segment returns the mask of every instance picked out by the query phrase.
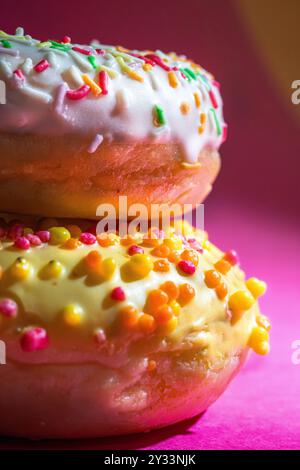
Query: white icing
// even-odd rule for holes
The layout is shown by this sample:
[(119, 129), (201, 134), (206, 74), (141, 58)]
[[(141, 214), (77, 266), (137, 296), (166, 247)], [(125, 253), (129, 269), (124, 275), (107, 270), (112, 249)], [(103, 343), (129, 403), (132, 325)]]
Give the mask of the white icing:
[[(90, 46), (70, 44), (65, 47), (77, 47), (92, 52), (98, 70), (94, 69), (87, 56), (74, 50), (65, 51), (53, 48), (51, 42), (41, 43), (27, 36), (21, 36), (22, 30), (18, 28), (16, 36), (10, 36), (0, 31), (0, 80), (5, 80), (7, 93), (6, 105), (0, 105), (0, 132), (38, 133), (47, 135), (82, 134), (91, 136), (100, 135), (106, 140), (109, 135), (113, 140), (126, 139), (162, 141), (175, 141), (181, 145), (187, 162), (193, 163), (197, 161), (200, 152), (206, 147), (218, 148), (222, 142), (222, 130), (224, 126), (222, 111), (222, 100), (217, 86), (209, 73), (202, 69), (193, 69), (191, 63), (172, 54), (166, 55), (160, 51), (156, 51), (156, 55), (167, 63), (169, 67), (188, 68), (198, 75), (189, 81), (182, 76), (180, 71), (174, 71), (179, 85), (175, 88), (170, 86), (167, 71), (156, 64), (150, 71), (143, 70), (144, 60), (119, 51), (113, 47), (94, 43)], [(83, 99), (72, 101), (57, 90), (75, 89), (83, 85), (82, 75), (86, 74), (99, 85), (99, 70), (106, 70), (109, 76), (108, 85), (108, 94), (95, 96), (92, 91)], [(163, 109), (166, 123), (157, 128), (153, 121), (153, 109), (156, 104)], [(219, 132), (211, 112), (213, 104), (209, 96), (209, 90), (213, 91), (217, 105), (215, 111), (219, 124)], [(22, 83), (16, 86), (13, 72), (18, 69), (22, 69), (25, 78)], [(33, 67), (44, 59), (49, 62), (49, 67), (40, 74)], [(207, 121), (202, 134), (198, 132), (201, 112), (207, 115)], [(143, 81), (138, 81), (127, 75), (126, 67), (142, 77)], [(188, 114), (183, 114), (180, 109), (181, 103), (188, 103), (190, 108)], [(201, 103), (200, 107), (196, 107), (193, 93), (198, 93)], [(11, 48), (2, 47), (1, 40), (9, 41)], [(94, 48), (104, 50), (105, 54), (98, 54)], [(145, 52), (131, 51), (144, 56)], [(20, 127), (20, 122), (26, 123)]]

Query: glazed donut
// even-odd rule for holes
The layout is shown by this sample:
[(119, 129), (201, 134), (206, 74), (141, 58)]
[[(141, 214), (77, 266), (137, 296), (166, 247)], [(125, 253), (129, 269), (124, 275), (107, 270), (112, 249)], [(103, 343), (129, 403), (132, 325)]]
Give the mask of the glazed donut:
[(111, 203), (118, 209), (118, 194), (127, 195), (129, 204), (142, 202), (149, 206), (154, 203), (201, 203), (209, 192), (220, 167), (218, 148), (226, 138), (227, 127), (223, 120), (221, 99), (218, 82), (203, 68), (181, 56), (161, 52), (129, 50), (119, 47), (105, 46), (95, 42), (88, 46), (73, 44), (67, 36), (60, 42), (51, 40), (43, 42), (31, 38), (19, 28), (14, 36), (0, 31), (0, 79), (6, 84), (6, 105), (0, 105), (0, 211), (55, 217), (96, 218), (96, 208), (103, 203)]
[(151, 233), (130, 235), (121, 238), (116, 234), (96, 234), (77, 224), (45, 228), (47, 224), (35, 226), (13, 221), (9, 224), (2, 223), (0, 230), (2, 243), (0, 251), (1, 278), (0, 283), (0, 338), (6, 345), (6, 365), (0, 365), (0, 434), (5, 435), (24, 436), (34, 438), (77, 438), (132, 433), (162, 427), (203, 412), (224, 390), (244, 361), (250, 348), (260, 354), (266, 354), (269, 349), (268, 339), (269, 321), (259, 311), (257, 299), (266, 289), (265, 283), (255, 278), (246, 279), (238, 266), (237, 254), (233, 251), (224, 253), (209, 242), (204, 232), (187, 227), (183, 237), (175, 226), (164, 233), (152, 229)]

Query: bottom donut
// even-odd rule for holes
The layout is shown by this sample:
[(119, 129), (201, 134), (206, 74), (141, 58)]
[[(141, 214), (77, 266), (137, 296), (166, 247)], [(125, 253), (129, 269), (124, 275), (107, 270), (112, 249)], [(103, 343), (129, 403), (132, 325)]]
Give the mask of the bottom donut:
[(6, 350), (6, 364), (0, 365), (0, 434), (36, 438), (81, 438), (133, 433), (163, 427), (194, 416), (206, 410), (221, 394), (242, 365), (250, 348), (261, 355), (269, 351), (269, 321), (259, 311), (257, 298), (265, 292), (266, 284), (255, 278), (245, 279), (234, 250), (224, 253), (209, 242), (205, 233), (186, 226), (184, 236), (176, 228), (120, 238), (117, 234), (95, 234), (94, 229), (78, 223), (51, 227), (52, 221), (45, 220), (28, 224), (21, 221), (2, 222), (0, 228), (0, 339)]

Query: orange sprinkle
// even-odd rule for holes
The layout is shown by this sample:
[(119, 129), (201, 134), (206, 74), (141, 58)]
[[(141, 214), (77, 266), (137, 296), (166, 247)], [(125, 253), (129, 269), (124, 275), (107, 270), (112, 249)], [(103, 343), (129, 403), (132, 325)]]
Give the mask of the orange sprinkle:
[(230, 263), (223, 258), (221, 259), (215, 263), (214, 267), (215, 267), (217, 271), (223, 274), (225, 274), (230, 271), (230, 270), (232, 266)]
[(182, 113), (184, 115), (188, 114), (190, 110), (190, 105), (188, 103), (184, 102), (180, 105), (181, 114)]
[(139, 327), (144, 333), (149, 334), (150, 334), (155, 331), (156, 327), (156, 321), (153, 316), (152, 316), (148, 314), (143, 314), (139, 317), (138, 321), (138, 325)]
[(70, 238), (63, 244), (63, 248), (71, 250), (77, 249), (82, 243), (76, 238)]
[(195, 266), (197, 266), (199, 261), (199, 257), (197, 252), (195, 250), (191, 249), (185, 249), (181, 254), (181, 259), (192, 262)]
[(155, 260), (153, 270), (157, 272), (168, 272), (170, 269), (169, 263), (164, 259), (161, 259), (156, 261)]
[(168, 258), (168, 257), (170, 253), (170, 249), (168, 246), (164, 245), (160, 245), (156, 247), (151, 251), (151, 253), (152, 255), (157, 257), (164, 258)]
[(67, 230), (70, 232), (72, 238), (80, 238), (80, 236), (82, 232), (79, 226), (75, 225), (66, 225)]
[(163, 305), (154, 315), (154, 316), (158, 324), (165, 324), (170, 320), (173, 318), (173, 311), (172, 307), (168, 305)]
[(130, 51), (128, 49), (123, 47), (124, 46), (117, 46), (116, 48), (118, 51), (126, 53)]
[(221, 277), (219, 273), (215, 270), (206, 270), (204, 274), (205, 278), (205, 282), (208, 288), (214, 288), (218, 286), (221, 280)]
[(195, 104), (197, 108), (199, 108), (201, 104), (200, 97), (198, 93), (196, 92), (195, 91), (194, 96)]
[(215, 290), (217, 295), (220, 300), (223, 300), (226, 296), (228, 292), (228, 289), (226, 283), (223, 281), (221, 281), (218, 285)]
[(87, 256), (84, 259), (84, 261), (88, 269), (92, 271), (98, 271), (102, 263), (102, 258), (99, 252), (95, 250), (89, 252)]
[(149, 372), (153, 371), (157, 368), (157, 364), (155, 360), (150, 360), (148, 363), (147, 369)]
[(167, 304), (169, 299), (168, 300), (168, 295), (163, 291), (160, 289), (156, 289), (149, 292), (146, 302), (145, 309), (146, 313), (151, 313), (151, 314), (156, 311), (161, 307)]
[(179, 262), (181, 258), (180, 256), (180, 252), (176, 250), (172, 250), (174, 251), (171, 251), (170, 256), (169, 254), (168, 260), (172, 263), (178, 264), (178, 262)]
[(87, 74), (83, 74), (82, 77), (84, 83), (90, 87), (92, 92), (95, 96), (99, 96), (102, 92), (102, 90), (100, 86), (96, 84), (96, 82), (90, 78)]
[(144, 71), (148, 72), (152, 70), (152, 68), (153, 68), (151, 64), (147, 63), (144, 63), (142, 67)]
[(190, 284), (186, 283), (185, 284), (181, 284), (179, 287), (179, 294), (178, 301), (181, 306), (185, 306), (187, 304), (194, 298), (195, 294), (195, 289)]
[(138, 318), (137, 310), (135, 307), (131, 306), (128, 306), (124, 307), (120, 310), (119, 315), (121, 321), (121, 325), (127, 329), (131, 329), (137, 325), (139, 319)]
[(136, 242), (135, 238), (130, 235), (126, 234), (128, 235), (126, 235), (121, 239), (120, 244), (124, 246), (128, 246), (134, 244)]
[(169, 84), (171, 87), (176, 88), (178, 85), (178, 80), (176, 75), (174, 71), (170, 71), (169, 73), (168, 71), (168, 76)]
[(107, 247), (112, 246), (117, 244), (117, 240), (108, 234), (104, 234), (104, 233), (100, 235), (97, 235), (97, 238), (96, 236), (99, 245), (103, 247)]
[(160, 288), (162, 290), (168, 295), (169, 301), (178, 299), (179, 293), (179, 289), (177, 285), (172, 281), (167, 281), (161, 285)]

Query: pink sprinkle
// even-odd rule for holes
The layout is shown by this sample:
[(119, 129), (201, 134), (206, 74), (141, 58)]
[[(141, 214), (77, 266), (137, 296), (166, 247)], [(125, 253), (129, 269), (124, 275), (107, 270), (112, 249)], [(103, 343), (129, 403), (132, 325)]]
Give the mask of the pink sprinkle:
[(8, 317), (13, 318), (11, 317), (16, 317), (18, 312), (18, 307), (16, 303), (16, 302), (11, 299), (4, 299), (0, 301), (0, 313), (5, 316)]
[(224, 259), (228, 261), (230, 264), (234, 266), (234, 265), (239, 264), (239, 258), (237, 252), (234, 250), (229, 250), (231, 251), (226, 252), (224, 256)]
[(209, 96), (211, 101), (214, 108), (216, 109), (218, 108), (218, 104), (215, 96), (212, 90), (209, 91)]
[(68, 90), (66, 93), (67, 98), (71, 99), (72, 100), (78, 100), (82, 99), (87, 96), (90, 90), (90, 88), (88, 85), (84, 85), (82, 86), (76, 90)]
[(65, 44), (70, 44), (71, 42), (71, 38), (68, 36), (64, 36), (62, 40), (62, 43)]
[(113, 300), (120, 301), (124, 301), (126, 297), (125, 294), (125, 293), (122, 287), (117, 287), (113, 289), (111, 293), (111, 297)]
[(105, 70), (101, 70), (99, 74), (99, 84), (102, 90), (102, 94), (105, 95), (109, 94), (108, 93), (108, 75), (106, 71)]
[(58, 114), (62, 114), (64, 101), (66, 93), (68, 89), (68, 87), (66, 83), (64, 82), (58, 86), (56, 91), (56, 95), (54, 103), (54, 109)]
[(226, 142), (228, 134), (228, 128), (227, 124), (225, 124), (223, 125), (222, 138), (222, 143)]
[(36, 235), (32, 234), (28, 234), (26, 237), (30, 243), (31, 246), (40, 246), (42, 243), (41, 239)]
[(49, 62), (45, 59), (44, 59), (39, 62), (39, 63), (34, 66), (34, 70), (38, 73), (40, 73), (44, 71), (50, 66)]
[(212, 79), (212, 84), (217, 88), (220, 90), (221, 86), (219, 82), (218, 81), (214, 79), (213, 81)]
[(96, 135), (91, 143), (88, 148), (87, 151), (92, 154), (93, 153), (96, 151), (103, 141), (103, 136), (100, 134), (96, 134)]
[(195, 273), (196, 267), (192, 262), (184, 260), (181, 260), (177, 265), (178, 267), (184, 274), (191, 275)]
[(90, 55), (93, 53), (89, 50), (88, 50), (75, 46), (72, 49), (75, 51), (85, 55)]
[(94, 244), (96, 241), (96, 236), (91, 233), (87, 232), (83, 232), (80, 237), (80, 240), (83, 244), (90, 245)]
[(149, 59), (162, 68), (166, 71), (170, 71), (171, 69), (170, 67), (166, 65), (160, 57), (154, 54), (148, 54), (145, 56), (148, 60)]
[(14, 241), (18, 238), (22, 236), (23, 236), (23, 231), (24, 225), (20, 223), (15, 223), (11, 225), (8, 231), (8, 238)]
[(142, 254), (144, 253), (144, 249), (140, 246), (136, 245), (131, 245), (133, 246), (130, 246), (128, 250), (128, 254), (132, 256), (132, 255), (137, 254)]
[(21, 340), (21, 348), (26, 352), (31, 352), (39, 350), (42, 350), (47, 348), (49, 344), (49, 339), (46, 331), (44, 328), (36, 327), (26, 329), (22, 335)]
[(18, 237), (15, 241), (14, 246), (19, 249), (23, 250), (27, 250), (31, 247), (30, 242), (26, 237), (22, 236), (23, 237)]
[(41, 241), (41, 242), (45, 243), (49, 242), (50, 238), (50, 232), (46, 230), (43, 230), (36, 232), (35, 236), (36, 235)]
[(192, 238), (188, 239), (188, 242), (191, 248), (195, 250), (200, 253), (204, 252), (203, 251), (203, 249), (201, 245), (196, 239)]
[(95, 339), (98, 344), (103, 344), (106, 340), (106, 336), (104, 330), (101, 328), (100, 328), (95, 331), (95, 336), (94, 334)]
[(17, 69), (13, 72), (15, 76), (19, 79), (23, 81), (24, 79), (25, 81), (25, 77), (23, 71), (21, 69)]

